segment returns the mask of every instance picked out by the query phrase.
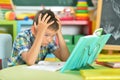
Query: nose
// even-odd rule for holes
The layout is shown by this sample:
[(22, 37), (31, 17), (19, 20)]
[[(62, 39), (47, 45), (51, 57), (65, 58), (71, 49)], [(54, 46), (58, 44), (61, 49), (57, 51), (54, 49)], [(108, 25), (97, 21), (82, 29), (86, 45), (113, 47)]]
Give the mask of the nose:
[(52, 37), (48, 37), (47, 41), (50, 43), (52, 41)]

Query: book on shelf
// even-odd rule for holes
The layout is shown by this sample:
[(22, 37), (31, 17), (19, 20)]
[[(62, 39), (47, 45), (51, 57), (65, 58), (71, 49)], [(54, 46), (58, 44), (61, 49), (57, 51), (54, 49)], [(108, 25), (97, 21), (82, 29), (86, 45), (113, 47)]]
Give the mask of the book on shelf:
[(111, 68), (107, 69), (92, 69), (80, 70), (80, 73), (84, 80), (120, 80), (120, 69), (116, 69)]
[(12, 0), (0, 0), (0, 8), (3, 9), (13, 10), (14, 7), (13, 4)]

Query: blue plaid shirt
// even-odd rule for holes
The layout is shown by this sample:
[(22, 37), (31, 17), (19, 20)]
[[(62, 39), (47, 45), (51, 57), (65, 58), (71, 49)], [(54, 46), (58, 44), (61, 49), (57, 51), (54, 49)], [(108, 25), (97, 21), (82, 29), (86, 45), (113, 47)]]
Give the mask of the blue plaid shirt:
[[(23, 31), (19, 33), (15, 40), (13, 44), (12, 56), (10, 60), (11, 60), (12, 64), (17, 65), (21, 64), (25, 64), (26, 63), (22, 60), (21, 56), (22, 52), (28, 51), (31, 47), (33, 44), (35, 38), (34, 37), (31, 31), (31, 29), (29, 29), (24, 31)], [(53, 41), (46, 46), (44, 47), (40, 47), (41, 49), (40, 48), (40, 53), (39, 54), (36, 62), (41, 61), (39, 60), (44, 60), (44, 59), (48, 53), (53, 53), (57, 48), (57, 46), (54, 39), (53, 40)]]

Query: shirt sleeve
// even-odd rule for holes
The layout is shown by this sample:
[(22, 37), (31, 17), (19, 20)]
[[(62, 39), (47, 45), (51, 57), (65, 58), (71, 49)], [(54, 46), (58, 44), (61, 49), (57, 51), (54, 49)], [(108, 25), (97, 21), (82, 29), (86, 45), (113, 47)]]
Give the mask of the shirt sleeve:
[(23, 61), (21, 56), (22, 52), (28, 51), (30, 49), (30, 45), (28, 39), (27, 41), (27, 36), (23, 35), (18, 35), (16, 39), (13, 44), (13, 48), (12, 53), (13, 53), (12, 57), (14, 62), (19, 64), (23, 64), (25, 62)]

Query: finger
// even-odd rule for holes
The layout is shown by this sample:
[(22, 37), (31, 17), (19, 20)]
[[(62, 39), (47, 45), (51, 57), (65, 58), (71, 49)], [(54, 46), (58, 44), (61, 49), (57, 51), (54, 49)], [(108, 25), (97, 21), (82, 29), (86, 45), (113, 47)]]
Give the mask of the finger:
[(47, 13), (43, 16), (42, 21), (46, 21), (45, 20), (48, 15)]
[(58, 25), (61, 26), (61, 22), (59, 21), (57, 21)]
[(34, 23), (35, 31), (37, 30), (37, 26), (35, 21)]
[(40, 14), (38, 19), (38, 23), (42, 22), (41, 21), (41, 18), (42, 14)]
[(60, 21), (59, 17), (57, 16), (54, 17), (59, 21)]
[(47, 24), (51, 16), (48, 16), (45, 21)]
[(48, 27), (49, 26), (55, 22), (53, 21), (52, 21), (48, 23)]
[(34, 22), (34, 26), (36, 29), (37, 25), (36, 27), (36, 22)]

